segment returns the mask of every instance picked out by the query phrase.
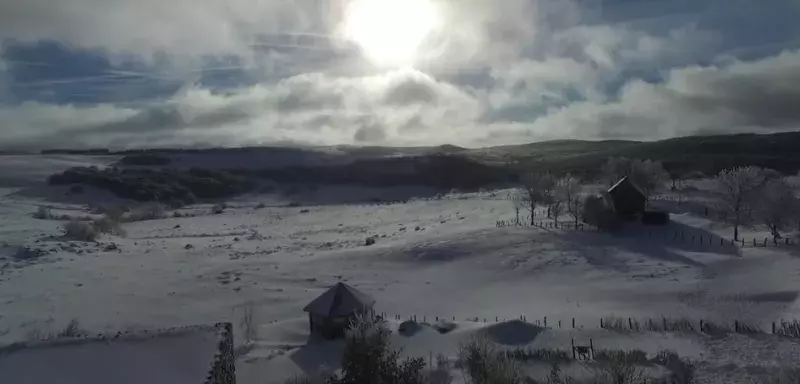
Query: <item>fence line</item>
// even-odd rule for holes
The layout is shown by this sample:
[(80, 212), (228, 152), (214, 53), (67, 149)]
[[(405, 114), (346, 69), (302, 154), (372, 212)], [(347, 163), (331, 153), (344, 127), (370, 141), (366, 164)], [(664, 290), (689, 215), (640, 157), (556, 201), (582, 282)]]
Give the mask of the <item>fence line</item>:
[[(757, 248), (794, 246), (800, 245), (800, 242), (787, 237), (782, 239), (766, 237), (762, 239), (754, 237), (749, 239), (742, 237), (738, 240), (728, 239), (710, 234), (695, 234), (687, 235), (685, 231), (680, 231), (674, 230), (669, 232), (648, 230), (647, 233), (641, 233), (641, 238), (661, 238), (665, 241), (677, 242), (682, 244), (718, 246), (723, 247), (728, 245), (742, 248), (749, 247)], [(528, 220), (500, 220), (496, 221), (496, 228), (517, 227), (535, 227), (543, 229), (555, 229), (587, 232), (585, 231), (603, 232), (599, 227), (588, 227), (583, 223), (579, 223), (575, 225), (574, 221), (564, 222), (556, 222), (553, 220), (548, 220), (534, 221), (533, 226), (527, 216)], [(633, 234), (627, 234), (631, 237), (640, 237)]]
[[(592, 322), (595, 326), (584, 327), (583, 322), (576, 322), (576, 317), (566, 318), (571, 321), (563, 323), (561, 319), (548, 323), (548, 316), (530, 319), (525, 315), (521, 315), (511, 318), (495, 316), (493, 320), (489, 317), (468, 317), (457, 320), (455, 316), (432, 316), (412, 314), (408, 315), (393, 314), (392, 319), (398, 321), (410, 321), (435, 324), (442, 322), (454, 321), (480, 323), (499, 323), (511, 320), (522, 321), (529, 324), (552, 329), (575, 329), (579, 330), (594, 329), (603, 329), (615, 331), (644, 332), (696, 332), (710, 334), (732, 333), (745, 334), (771, 334), (795, 338), (800, 338), (800, 321), (794, 319), (790, 320), (771, 321), (771, 327), (769, 331), (762, 330), (759, 326), (736, 319), (727, 324), (703, 319), (675, 318), (662, 317), (638, 319), (631, 317), (626, 318), (611, 316), (600, 318), (598, 322)], [(378, 314), (385, 319), (389, 319), (387, 311)]]

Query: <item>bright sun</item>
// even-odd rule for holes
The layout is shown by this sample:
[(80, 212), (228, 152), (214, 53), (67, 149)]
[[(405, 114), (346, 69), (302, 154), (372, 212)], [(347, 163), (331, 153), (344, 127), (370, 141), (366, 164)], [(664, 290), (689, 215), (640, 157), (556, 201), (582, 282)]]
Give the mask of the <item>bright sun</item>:
[(358, 44), (366, 56), (375, 63), (379, 65), (399, 66), (410, 65), (414, 62), (420, 46), (425, 38), (436, 26), (439, 20), (439, 16), (435, 6), (428, 0), (352, 0), (347, 7), (343, 32), (346, 38)]

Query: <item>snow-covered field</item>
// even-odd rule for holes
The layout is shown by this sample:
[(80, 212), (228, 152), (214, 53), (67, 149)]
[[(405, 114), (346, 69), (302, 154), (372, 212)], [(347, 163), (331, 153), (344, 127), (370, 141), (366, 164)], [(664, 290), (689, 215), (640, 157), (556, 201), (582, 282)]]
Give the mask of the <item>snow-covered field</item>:
[[(60, 170), (53, 158), (30, 156), (14, 159), (25, 166), (0, 166), (0, 180), (14, 180), (0, 186), (0, 250), (0, 343), (24, 339), (32, 329), (56, 329), (76, 318), (84, 328), (97, 332), (231, 321), (237, 325), (245, 306), (254, 306), (258, 335), (253, 347), (242, 351), (236, 371), (240, 383), (278, 383), (295, 374), (336, 367), (340, 342), (306, 345), (309, 324), (301, 308), (335, 282), (344, 281), (377, 299), (376, 309), (393, 318), (456, 319), (459, 328), (443, 336), (427, 329), (411, 337), (395, 336), (405, 354), (428, 357), (440, 353), (453, 357), (458, 343), (476, 333), (486, 333), (505, 344), (567, 349), (572, 338), (582, 342), (591, 337), (597, 348), (637, 348), (652, 352), (667, 348), (699, 362), (698, 382), (734, 383), (756, 370), (800, 361), (800, 344), (769, 335), (714, 338), (695, 334), (619, 333), (598, 329), (600, 317), (684, 317), (730, 323), (737, 319), (769, 329), (771, 322), (800, 317), (800, 248), (719, 246), (719, 236), (729, 239), (733, 231), (725, 225), (675, 209), (670, 226), (632, 229), (616, 234), (522, 227), (496, 228), (496, 221), (514, 218), (506, 190), (415, 199), (395, 204), (331, 204), (288, 207), (289, 198), (278, 195), (250, 195), (233, 200), (223, 214), (212, 215), (208, 204), (180, 209), (195, 216), (123, 224), (127, 237), (103, 236), (97, 244), (60, 241), (62, 222), (34, 219), (31, 214), (42, 204), (73, 215), (87, 215), (89, 201), (54, 199), (64, 194), (34, 193), (50, 187), (39, 186), (44, 167), (50, 173)], [(502, 320), (522, 317), (530, 321), (547, 319), (550, 328), (539, 332)], [(713, 240), (712, 244), (697, 245), (670, 240), (676, 231)], [(15, 260), (14, 253), (25, 246), (46, 251), (46, 255), (23, 261)], [(356, 188), (318, 188), (313, 195), (356, 193)], [(64, 168), (92, 160), (70, 158), (59, 164)], [(86, 200), (107, 199), (106, 195), (87, 190)], [(764, 231), (743, 231), (744, 238), (765, 237)], [(366, 237), (377, 236), (376, 245), (365, 246)], [(373, 189), (364, 193), (379, 196), (387, 191)], [(570, 329), (574, 317), (578, 330)]]

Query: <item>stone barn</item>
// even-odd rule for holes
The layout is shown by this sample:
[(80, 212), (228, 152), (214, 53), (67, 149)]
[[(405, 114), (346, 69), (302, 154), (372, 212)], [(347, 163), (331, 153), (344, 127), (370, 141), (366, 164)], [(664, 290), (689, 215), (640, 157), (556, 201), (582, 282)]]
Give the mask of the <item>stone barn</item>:
[(303, 310), (309, 314), (310, 331), (312, 335), (328, 339), (342, 337), (353, 319), (358, 315), (363, 315), (371, 312), (375, 301), (374, 299), (351, 286), (340, 282), (336, 284), (306, 306)]
[(628, 176), (624, 177), (610, 188), (607, 191), (614, 210), (619, 218), (630, 220), (634, 220), (645, 211), (646, 196), (642, 191)]

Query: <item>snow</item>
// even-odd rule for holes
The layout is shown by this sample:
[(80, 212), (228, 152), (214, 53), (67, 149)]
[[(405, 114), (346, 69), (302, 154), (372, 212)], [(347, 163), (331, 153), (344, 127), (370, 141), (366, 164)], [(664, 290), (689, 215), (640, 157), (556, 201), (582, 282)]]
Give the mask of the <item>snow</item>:
[(134, 338), (103, 341), (93, 340), (34, 346), (0, 354), (0, 375), (4, 382), (19, 384), (49, 384), (53, 383), (70, 384), (103, 383), (136, 384), (144, 383), (163, 384), (193, 384), (205, 382), (207, 376), (213, 365), (219, 339), (215, 332), (199, 329), (180, 334), (146, 338)]
[[(385, 312), (394, 326), (412, 316), (434, 324), (437, 316), (454, 322), (458, 328), (444, 335), (427, 328), (410, 337), (394, 335), (406, 355), (454, 357), (459, 343), (477, 334), (489, 334), (516, 347), (567, 349), (572, 338), (585, 343), (591, 337), (598, 348), (639, 348), (654, 354), (664, 347), (701, 362), (698, 382), (735, 383), (729, 372), (747, 371), (751, 365), (781, 366), (800, 353), (799, 344), (767, 335), (712, 338), (694, 334), (620, 333), (598, 329), (600, 318), (608, 316), (644, 318), (683, 317), (729, 323), (736, 319), (769, 329), (770, 322), (800, 317), (797, 297), (800, 284), (800, 248), (730, 246), (731, 229), (686, 207), (709, 197), (701, 183), (682, 205), (655, 200), (671, 207), (673, 223), (663, 228), (634, 228), (615, 234), (524, 227), (496, 228), (496, 221), (514, 219), (507, 191), (453, 194), (440, 197), (420, 187), (390, 189), (347, 187), (324, 187), (290, 196), (277, 192), (236, 198), (223, 214), (212, 215), (208, 204), (181, 209), (195, 216), (123, 224), (127, 237), (104, 236), (99, 244), (67, 243), (48, 236), (60, 234), (59, 222), (31, 218), (38, 204), (86, 214), (86, 202), (54, 201), (45, 195), (20, 193), (30, 187), (18, 183), (1, 190), (0, 216), (0, 343), (21, 340), (33, 329), (56, 329), (76, 317), (86, 329), (101, 332), (229, 321), (238, 325), (245, 305), (254, 306), (258, 337), (252, 345), (240, 349), (236, 375), (241, 383), (280, 383), (291, 375), (336, 369), (342, 342), (308, 343), (308, 320), (301, 308), (338, 281), (346, 282), (376, 299), (376, 311)], [(35, 156), (27, 159), (32, 165), (24, 168), (0, 167), (0, 179), (36, 180), (23, 174), (31, 169), (60, 168), (49, 156), (39, 166)], [(51, 251), (48, 255), (21, 263), (11, 256), (23, 245)], [(365, 204), (353, 196), (387, 196), (421, 196), (396, 204)], [(523, 317), (530, 322), (547, 320), (549, 329), (534, 332), (530, 325), (502, 322)], [(768, 237), (760, 228), (742, 228), (746, 239)], [(689, 244), (690, 235), (713, 239), (712, 244)], [(725, 352), (739, 345), (746, 346), (748, 354)], [(671, 239), (681, 230), (687, 238), (683, 243)], [(366, 237), (377, 237), (376, 245), (365, 246)], [(237, 345), (243, 346), (242, 330), (236, 331)], [(304, 204), (298, 208), (285, 206), (290, 200)], [(104, 250), (113, 241), (120, 250)], [(260, 201), (269, 207), (255, 209)], [(571, 330), (572, 317), (578, 329)]]

